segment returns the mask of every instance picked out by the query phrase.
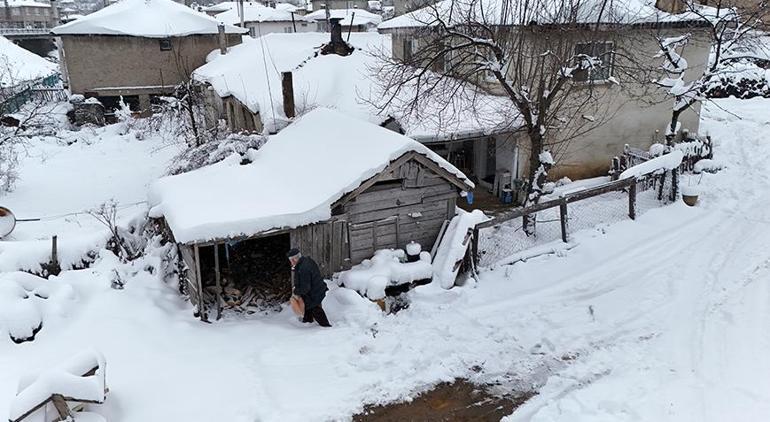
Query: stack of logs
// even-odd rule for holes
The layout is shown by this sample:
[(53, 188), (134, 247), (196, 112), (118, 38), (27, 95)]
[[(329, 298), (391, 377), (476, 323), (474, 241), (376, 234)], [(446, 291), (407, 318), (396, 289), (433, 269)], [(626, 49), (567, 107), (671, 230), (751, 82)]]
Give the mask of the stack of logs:
[[(207, 303), (215, 304), (218, 299), (222, 308), (241, 312), (259, 310), (258, 311), (280, 309), (281, 304), (287, 302), (291, 294), (290, 269), (285, 257), (284, 247), (277, 247), (267, 242), (242, 242), (229, 248), (229, 263), (222, 268), (221, 287), (217, 288), (213, 280), (208, 281), (204, 291), (204, 299)], [(221, 261), (227, 260), (223, 255)]]

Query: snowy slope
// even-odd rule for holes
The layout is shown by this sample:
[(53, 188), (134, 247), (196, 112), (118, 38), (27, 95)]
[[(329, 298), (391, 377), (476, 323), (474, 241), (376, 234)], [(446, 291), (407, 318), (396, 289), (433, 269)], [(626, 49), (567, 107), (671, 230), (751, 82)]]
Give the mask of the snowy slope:
[[(25, 372), (50, 367), (92, 345), (105, 355), (110, 396), (101, 412), (119, 421), (309, 421), (344, 420), (367, 404), (406, 399), (438, 382), (466, 376), (476, 381), (499, 381), (504, 389), (536, 388), (540, 393), (509, 417), (509, 421), (694, 421), (764, 421), (770, 412), (770, 331), (766, 330), (770, 314), (770, 251), (765, 247), (770, 225), (766, 210), (770, 205), (770, 159), (768, 99), (720, 100), (717, 107), (705, 105), (703, 127), (717, 141), (716, 155), (728, 165), (723, 172), (703, 175), (701, 203), (693, 209), (677, 203), (598, 230), (577, 231), (572, 238), (577, 246), (566, 252), (481, 272), (480, 280), (447, 291), (430, 285), (412, 291), (410, 308), (391, 316), (382, 316), (373, 305), (351, 290), (332, 288), (324, 303), (334, 329), (300, 325), (288, 308), (283, 313), (228, 319), (209, 325), (197, 322), (172, 285), (165, 285), (144, 266), (158, 264), (149, 258), (125, 267), (108, 254), (87, 270), (66, 272), (51, 281), (72, 286), (76, 303), (66, 315), (55, 314), (34, 342), (16, 345), (0, 337), (0, 417), (7, 414), (18, 381)], [(115, 269), (126, 275), (126, 290), (114, 291), (108, 285)]]
[(0, 36), (0, 86), (13, 86), (25, 82), (52, 75), (59, 70), (57, 65), (29, 51), (18, 46), (4, 37)]

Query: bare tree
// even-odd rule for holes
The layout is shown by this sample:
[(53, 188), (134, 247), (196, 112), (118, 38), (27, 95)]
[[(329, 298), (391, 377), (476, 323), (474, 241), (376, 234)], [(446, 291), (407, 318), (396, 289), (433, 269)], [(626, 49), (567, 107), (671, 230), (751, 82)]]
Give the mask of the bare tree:
[[(564, 154), (570, 141), (605, 123), (613, 114), (603, 99), (606, 91), (594, 90), (594, 84), (618, 83), (614, 76), (622, 73), (637, 81), (640, 77), (631, 55), (619, 50), (613, 40), (619, 31), (610, 29), (618, 15), (611, 11), (607, 0), (585, 1), (445, 0), (412, 13), (412, 31), (405, 40), (403, 57), (388, 60), (378, 73), (384, 76), (385, 100), (380, 103), (381, 109), (401, 108), (405, 114), (422, 113), (422, 117), (458, 115), (459, 109), (481, 111), (479, 89), (507, 97), (509, 107), (520, 116), (519, 124), (529, 142), (528, 196), (525, 205), (537, 203), (543, 192), (542, 185), (555, 156)], [(533, 222), (525, 220), (525, 230), (532, 234)]]
[[(719, 80), (721, 76), (736, 72), (732, 65), (741, 62), (751, 62), (757, 59), (756, 54), (757, 50), (768, 49), (761, 42), (763, 23), (770, 15), (770, 7), (765, 1), (759, 2), (756, 6), (742, 13), (723, 0), (717, 0), (715, 4), (706, 7), (689, 1), (685, 5), (686, 11), (699, 17), (707, 26), (708, 41), (711, 45), (711, 56), (708, 64), (700, 74), (692, 75), (689, 64), (682, 56), (682, 52), (691, 41), (693, 35), (687, 34), (675, 37), (658, 37), (659, 51), (656, 57), (660, 58), (662, 62), (660, 68), (665, 75), (657, 79), (656, 83), (665, 89), (668, 94), (674, 98), (671, 120), (666, 130), (666, 140), (671, 143), (678, 131), (679, 117), (683, 112), (698, 103), (707, 100), (706, 93), (715, 81)], [(685, 76), (691, 77), (690, 81), (685, 81)]]

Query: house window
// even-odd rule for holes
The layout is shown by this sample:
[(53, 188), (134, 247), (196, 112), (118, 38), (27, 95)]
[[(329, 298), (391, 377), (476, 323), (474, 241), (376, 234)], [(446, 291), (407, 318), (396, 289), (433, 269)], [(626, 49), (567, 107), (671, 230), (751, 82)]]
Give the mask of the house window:
[(596, 58), (601, 62), (590, 69), (573, 72), (573, 80), (581, 82), (590, 82), (605, 81), (613, 75), (614, 57), (614, 43), (610, 42), (593, 42), (591, 43), (578, 43), (575, 47), (575, 55), (578, 56), (577, 60), (581, 60), (580, 56), (587, 56)]
[(17, 16), (21, 15), (20, 14), (20, 10), (17, 8), (12, 8), (11, 11), (12, 15)]
[(170, 39), (160, 39), (159, 42), (160, 50), (163, 51), (168, 51), (172, 50), (172, 43)]

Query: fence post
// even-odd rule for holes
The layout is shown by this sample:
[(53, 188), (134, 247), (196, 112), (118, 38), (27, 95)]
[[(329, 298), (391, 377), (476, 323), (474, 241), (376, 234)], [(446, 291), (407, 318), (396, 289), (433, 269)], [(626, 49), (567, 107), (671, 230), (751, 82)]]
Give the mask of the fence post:
[(635, 220), (636, 214), (636, 208), (637, 186), (637, 180), (635, 176), (629, 186), (628, 197), (628, 214), (631, 220)]
[(471, 258), (473, 262), (474, 267), (478, 267), (479, 261), (478, 247), (479, 237), (479, 228), (474, 226), (471, 242)]
[(565, 244), (568, 240), (567, 231), (567, 204), (566, 199), (562, 199), (562, 201), (559, 206), (560, 210), (560, 217), (561, 229), (562, 239)]
[(678, 190), (679, 168), (676, 168), (672, 170), (672, 187), (670, 196), (670, 200), (673, 202), (676, 201)]

